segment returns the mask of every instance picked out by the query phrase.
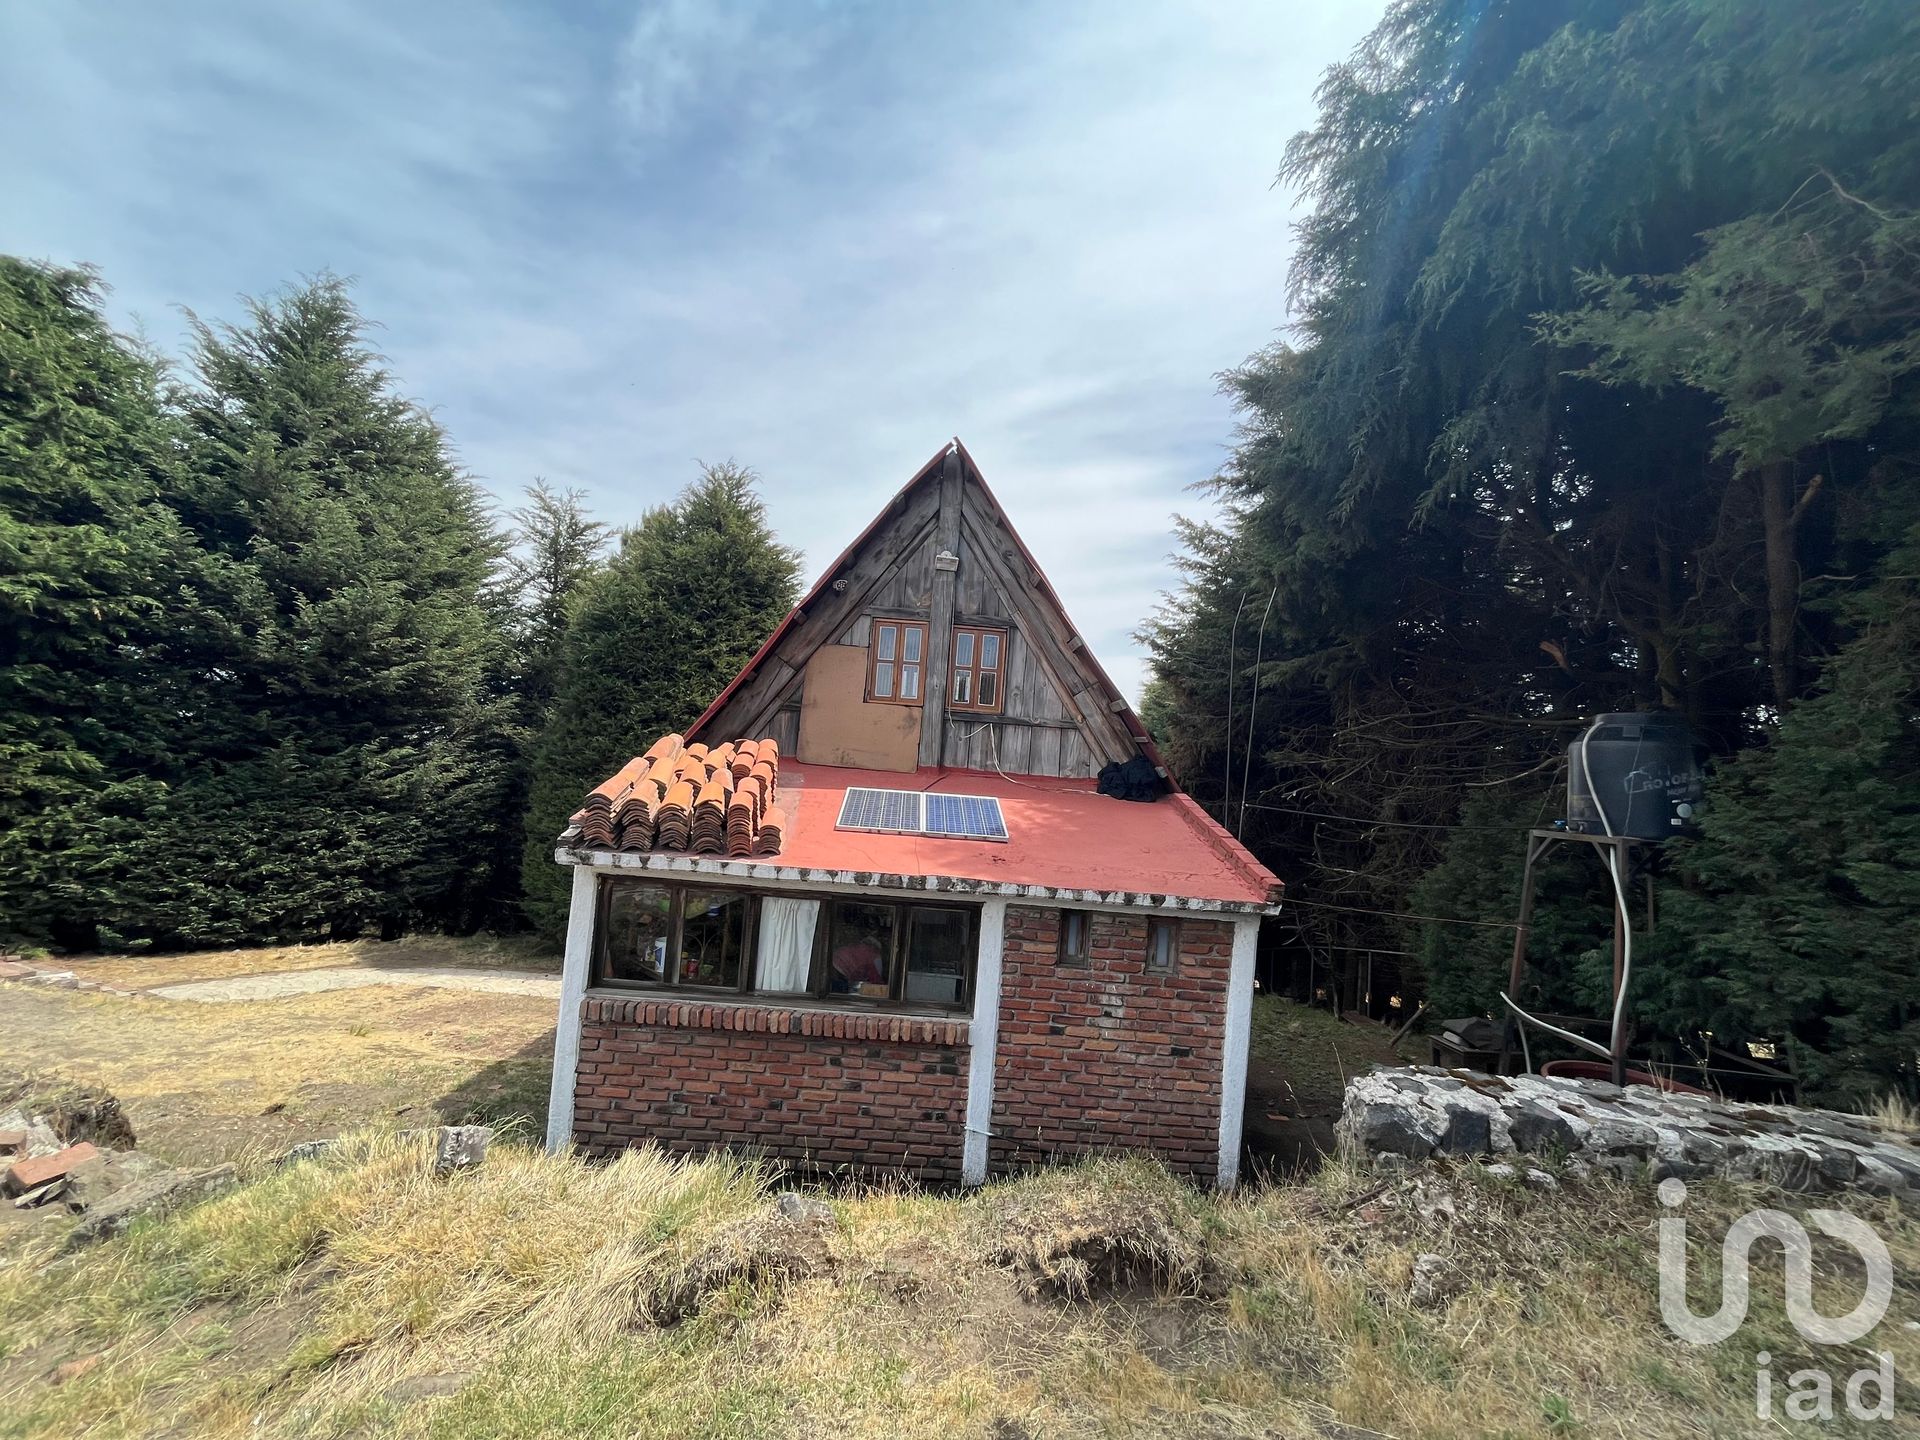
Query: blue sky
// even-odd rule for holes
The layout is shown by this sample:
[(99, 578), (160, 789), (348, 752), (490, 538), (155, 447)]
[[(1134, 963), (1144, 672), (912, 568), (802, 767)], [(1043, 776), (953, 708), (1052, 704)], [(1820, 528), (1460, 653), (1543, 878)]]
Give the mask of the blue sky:
[(1293, 197), (1271, 184), (1286, 137), (1312, 120), (1314, 84), (1376, 20), (1384, 0), (1280, 4), (811, 4), (654, 0), (541, 7), (466, 3), (14, 3), (0, 10), (0, 110), (13, 139), (0, 150), (0, 250), (103, 269), (117, 320), (177, 353), (183, 304), (210, 320), (237, 316), (237, 299), (326, 268), (350, 278), (405, 391), (435, 411), (473, 475), (510, 505), (534, 475), (585, 489), (599, 517), (627, 523), (683, 486), (700, 460), (732, 458), (758, 469), (774, 526), (819, 570), (949, 435), (962, 436), (1114, 678), (1136, 696), (1144, 665), (1130, 634), (1172, 581), (1170, 515), (1205, 508), (1186, 488), (1214, 471), (1234, 423), (1213, 379), (1280, 331)]

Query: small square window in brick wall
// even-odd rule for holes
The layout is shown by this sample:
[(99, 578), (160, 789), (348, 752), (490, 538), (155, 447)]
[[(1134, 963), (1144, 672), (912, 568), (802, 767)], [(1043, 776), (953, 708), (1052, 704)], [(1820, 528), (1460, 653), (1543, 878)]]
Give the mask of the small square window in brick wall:
[(678, 1153), (727, 1147), (756, 1150), (780, 1161), (818, 1170), (906, 1172), (933, 1182), (958, 1182), (963, 1144), (968, 1049), (965, 1023), (750, 1006), (690, 1004), (589, 995), (582, 1007), (581, 1049), (575, 1089), (574, 1139), (586, 1153), (602, 1157), (648, 1141)]
[(1183, 1172), (1208, 1180), (1217, 1172), (1221, 1069), (1233, 930), (1227, 922), (1181, 918), (1179, 963), (1171, 974), (1152, 973), (1146, 967), (1147, 916), (1094, 912), (1087, 967), (1058, 965), (1059, 910), (1010, 906), (1007, 912), (990, 1155), (996, 1173), (1103, 1150), (1148, 1150)]

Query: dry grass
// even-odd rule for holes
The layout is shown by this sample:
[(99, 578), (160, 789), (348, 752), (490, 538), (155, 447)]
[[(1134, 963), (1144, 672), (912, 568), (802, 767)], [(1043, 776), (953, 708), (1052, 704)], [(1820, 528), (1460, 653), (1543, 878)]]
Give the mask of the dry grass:
[[(402, 1436), (818, 1436), (1341, 1435), (1340, 1425), (1404, 1437), (1556, 1433), (1678, 1437), (1752, 1432), (1752, 1350), (1803, 1356), (1780, 1308), (1777, 1268), (1759, 1267), (1751, 1328), (1725, 1347), (1700, 1351), (1668, 1339), (1657, 1318), (1652, 1197), (1642, 1188), (1535, 1193), (1464, 1172), (1389, 1186), (1334, 1167), (1312, 1183), (1224, 1200), (1195, 1193), (1148, 1165), (1107, 1161), (954, 1198), (894, 1188), (839, 1195), (796, 1264), (791, 1231), (770, 1221), (769, 1178), (749, 1163), (634, 1152), (601, 1167), (501, 1146), (478, 1171), (432, 1179), (421, 1144), (363, 1136), (324, 1161), (259, 1172), (243, 1189), (44, 1271), (47, 1252), (0, 1254), (0, 1436)], [(1915, 1226), (1887, 1206), (1862, 1203), (1909, 1277), (1920, 1259)], [(1908, 1290), (1871, 1344), (1892, 1349), (1900, 1370), (1920, 1364)], [(1419, 1304), (1408, 1283), (1419, 1254), (1440, 1254), (1455, 1279), (1446, 1298)], [(1756, 1197), (1698, 1186), (1689, 1210), (1704, 1234)], [(1826, 1276), (1826, 1311), (1847, 1309), (1847, 1275)], [(82, 1372), (56, 1386), (49, 1372), (76, 1360)]]
[(1905, 1137), (1920, 1136), (1920, 1107), (1899, 1092), (1889, 1092), (1876, 1101), (1865, 1113), (1879, 1128), (1889, 1133)]
[(41, 962), (74, 971), (78, 976), (117, 988), (144, 989), (196, 980), (350, 966), (454, 966), (558, 971), (560, 957), (550, 946), (526, 937), (455, 937), (416, 935), (389, 942), (365, 939), (330, 943), (200, 951), (166, 955), (135, 954), (62, 956)]
[(16, 984), (0, 986), (0, 1053), (6, 1067), (63, 1078), (119, 1097), (144, 1148), (181, 1163), (237, 1158), (251, 1147), (279, 1148), (360, 1125), (383, 1114), (411, 1124), (469, 1117), (500, 1121), (543, 1111), (555, 1009), (549, 1000), (451, 990), (383, 986), (228, 1004), (129, 998)]

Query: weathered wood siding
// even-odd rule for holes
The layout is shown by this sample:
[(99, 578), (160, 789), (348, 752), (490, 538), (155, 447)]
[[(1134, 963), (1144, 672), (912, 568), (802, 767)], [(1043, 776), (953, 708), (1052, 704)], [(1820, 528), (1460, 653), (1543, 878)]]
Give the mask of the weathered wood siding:
[[(1114, 715), (1069, 622), (1060, 615), (995, 508), (977, 484), (966, 483), (962, 492), (952, 546), (960, 564), (953, 574), (952, 623), (999, 626), (1008, 632), (1002, 715), (949, 711), (937, 737), (938, 763), (946, 766), (1074, 778), (1093, 777), (1106, 762), (1134, 754), (1133, 741)], [(937, 577), (936, 476), (929, 475), (926, 485), (902, 493), (884, 522), (840, 572), (851, 582), (842, 593), (822, 589), (811, 597), (807, 617), (762, 665), (758, 674), (713, 721), (712, 735), (771, 734), (789, 755), (821, 747), (801, 744), (801, 707), (807, 662), (822, 644), (866, 648), (875, 616), (932, 621)], [(920, 762), (929, 763), (931, 739), (923, 737)], [(937, 668), (928, 663), (928, 695)]]

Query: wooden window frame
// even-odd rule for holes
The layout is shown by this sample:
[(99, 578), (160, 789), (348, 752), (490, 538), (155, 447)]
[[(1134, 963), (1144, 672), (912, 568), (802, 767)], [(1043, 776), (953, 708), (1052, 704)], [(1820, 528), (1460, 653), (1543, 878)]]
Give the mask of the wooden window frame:
[[(929, 638), (929, 626), (927, 621), (877, 616), (871, 616), (864, 699), (869, 702), (919, 707), (925, 703)], [(908, 699), (899, 695), (901, 667), (912, 664), (917, 670), (918, 694)], [(890, 658), (881, 657), (881, 638), (883, 629), (895, 632), (895, 654)], [(909, 632), (918, 634), (920, 659), (916, 662), (904, 659)], [(878, 694), (879, 668), (882, 664), (890, 667), (890, 694)]]
[[(950, 645), (946, 708), (955, 712), (998, 715), (1004, 713), (1007, 692), (1006, 675), (1010, 650), (1010, 631), (1004, 627), (969, 624), (955, 624)], [(978, 700), (982, 672), (993, 676), (995, 694), (991, 703), (982, 703)], [(985, 639), (990, 636), (998, 639), (998, 663), (990, 667), (984, 664)], [(959, 657), (962, 637), (970, 637), (971, 662), (963, 663)], [(954, 698), (964, 682), (967, 698), (963, 700)]]
[[(596, 923), (592, 961), (591, 983), (596, 986), (670, 991), (693, 994), (722, 994), (745, 993), (750, 989), (756, 962), (759, 921), (759, 900), (764, 892), (707, 884), (664, 881), (640, 875), (604, 878), (596, 898)], [(691, 893), (739, 895), (745, 902), (740, 977), (733, 985), (713, 985), (684, 982), (680, 977), (683, 944), (686, 898)], [(612, 975), (607, 950), (613, 899), (621, 884), (644, 886), (669, 893), (669, 907), (666, 934), (670, 973), (666, 979), (655, 981)]]
[[(1063, 909), (1059, 913), (1057, 962), (1061, 967), (1086, 968), (1091, 964), (1091, 936), (1093, 911)], [(1074, 949), (1069, 938), (1077, 920), (1079, 930), (1079, 947)]]
[[(933, 903), (894, 897), (812, 893), (686, 882), (637, 875), (602, 877), (595, 903), (596, 925), (589, 981), (594, 988), (666, 992), (696, 996), (735, 996), (774, 1008), (819, 1005), (947, 1014), (971, 1012), (982, 910), (977, 906)], [(747, 900), (741, 972), (735, 984), (725, 986), (690, 984), (678, 979), (687, 895), (694, 893), (727, 893)], [(607, 951), (610, 913), (615, 894), (622, 885), (668, 891), (670, 902), (667, 936), (672, 975), (661, 981), (613, 975)], [(820, 905), (806, 993), (769, 993), (755, 990), (761, 899), (784, 898), (817, 901)], [(833, 908), (837, 903), (886, 907), (894, 912), (886, 961), (888, 992), (885, 997), (830, 990)], [(965, 916), (964, 962), (959, 998), (953, 1003), (907, 1000), (904, 996), (908, 939), (914, 911), (950, 913)]]
[[(825, 1003), (913, 1011), (967, 1013), (972, 1007), (981, 915), (978, 907), (876, 897), (871, 899), (847, 895), (818, 896), (822, 904), (822, 923), (816, 924), (814, 958), (808, 993)], [(836, 903), (888, 908), (894, 911), (886, 960), (888, 993), (885, 997), (831, 991), (832, 908)], [(907, 1000), (904, 996), (907, 941), (914, 911), (957, 913), (966, 917), (965, 957), (960, 997), (952, 1004)]]

